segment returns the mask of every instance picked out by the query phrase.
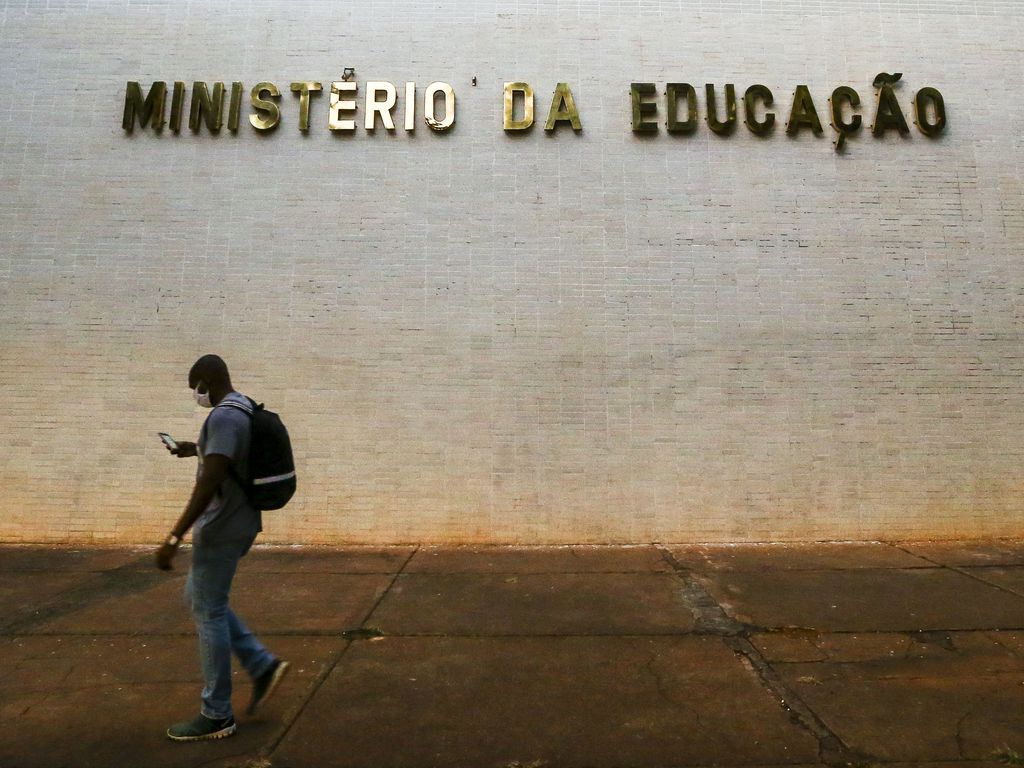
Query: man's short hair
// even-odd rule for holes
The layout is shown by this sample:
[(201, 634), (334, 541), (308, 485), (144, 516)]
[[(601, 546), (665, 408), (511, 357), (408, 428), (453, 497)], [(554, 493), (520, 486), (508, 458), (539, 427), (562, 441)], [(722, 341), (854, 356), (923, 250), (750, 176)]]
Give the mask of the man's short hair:
[(189, 386), (194, 388), (199, 380), (206, 382), (208, 386), (215, 384), (230, 386), (231, 384), (229, 372), (226, 364), (220, 356), (213, 354), (206, 354), (199, 358), (193, 365), (189, 373)]

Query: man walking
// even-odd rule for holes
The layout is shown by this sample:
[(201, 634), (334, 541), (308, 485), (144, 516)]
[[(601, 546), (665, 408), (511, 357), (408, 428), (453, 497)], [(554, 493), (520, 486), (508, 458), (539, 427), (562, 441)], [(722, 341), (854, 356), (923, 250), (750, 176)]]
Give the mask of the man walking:
[(199, 714), (194, 719), (172, 725), (166, 733), (173, 740), (184, 741), (225, 738), (237, 730), (231, 706), (231, 652), (235, 653), (253, 681), (252, 698), (247, 711), (250, 715), (271, 695), (288, 669), (289, 664), (270, 653), (228, 606), (229, 591), (239, 559), (246, 554), (262, 527), (260, 511), (251, 504), (239, 479), (248, 477), (248, 460), (252, 431), (250, 415), (251, 401), (233, 389), (226, 363), (217, 355), (204, 355), (189, 371), (188, 384), (200, 406), (212, 409), (201, 430), (197, 444), (183, 441), (169, 451), (179, 457), (198, 456), (199, 464), (195, 485), (185, 510), (156, 555), (158, 568), (168, 570), (186, 532), (193, 527), (192, 564), (187, 581), (185, 594), (196, 621), (202, 670), (205, 681)]

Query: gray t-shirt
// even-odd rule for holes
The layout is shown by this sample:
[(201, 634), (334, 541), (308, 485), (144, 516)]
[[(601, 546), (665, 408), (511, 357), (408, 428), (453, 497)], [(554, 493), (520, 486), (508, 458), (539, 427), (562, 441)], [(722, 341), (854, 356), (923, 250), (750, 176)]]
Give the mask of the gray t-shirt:
[[(229, 474), (223, 481), (218, 491), (195, 523), (193, 531), (193, 542), (200, 545), (235, 540), (253, 540), (262, 529), (261, 513), (251, 505), (242, 487), (233, 475)], [(221, 404), (233, 401), (250, 406), (249, 399), (236, 392), (231, 392), (211, 412), (203, 426), (198, 440), (199, 472), (205, 456), (216, 454), (229, 457), (234, 474), (242, 478), (248, 477), (248, 461), (251, 439), (251, 423), (249, 415), (234, 407)]]

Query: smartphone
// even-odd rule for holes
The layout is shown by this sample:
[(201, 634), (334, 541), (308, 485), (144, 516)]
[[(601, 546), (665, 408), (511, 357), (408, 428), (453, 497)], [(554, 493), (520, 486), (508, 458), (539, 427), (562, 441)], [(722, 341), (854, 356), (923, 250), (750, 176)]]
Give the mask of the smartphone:
[(159, 432), (158, 435), (167, 447), (172, 450), (176, 450), (178, 447), (178, 445), (174, 439), (167, 433)]

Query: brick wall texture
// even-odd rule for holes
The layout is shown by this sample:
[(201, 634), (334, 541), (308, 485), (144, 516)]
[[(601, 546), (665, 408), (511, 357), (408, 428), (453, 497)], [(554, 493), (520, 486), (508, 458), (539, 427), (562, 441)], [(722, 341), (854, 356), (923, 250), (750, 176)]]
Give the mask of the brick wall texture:
[[(265, 514), (265, 542), (515, 542), (739, 541), (1004, 536), (1024, 534), (1024, 270), (1023, 5), (1017, 0), (392, 1), (0, 2), (0, 487), (0, 542), (151, 542), (163, 537), (187, 500), (195, 465), (169, 457), (154, 433), (194, 439), (203, 417), (186, 388), (188, 367), (201, 353), (218, 352), (228, 361), (237, 387), (282, 414), (294, 437), (301, 489), (288, 509)], [(126, 81), (202, 81), (246, 84), (241, 129), (210, 132), (164, 131), (121, 129)], [(330, 133), (326, 94), (313, 101), (311, 131), (301, 134), (292, 80), (340, 81), (344, 67), (355, 67), (355, 81), (385, 80), (398, 85), (397, 131)], [(631, 81), (696, 84), (702, 124), (694, 134), (638, 136), (629, 129)], [(714, 135), (704, 123), (704, 83), (769, 86), (779, 123), (770, 137)], [(910, 123), (913, 93), (932, 85), (945, 97), (949, 126), (937, 140), (920, 134), (871, 136), (876, 72), (903, 72), (896, 94)], [(570, 83), (584, 129), (502, 131), (502, 85), (530, 81), (542, 123), (557, 82)], [(451, 82), (457, 97), (456, 124), (446, 133), (401, 130), (406, 83)], [(839, 84), (860, 92), (865, 128), (835, 153), (826, 100)], [(248, 89), (263, 79), (281, 87), (282, 124), (266, 135), (249, 127)], [(807, 84), (827, 131), (788, 137), (783, 127), (796, 85)]]

